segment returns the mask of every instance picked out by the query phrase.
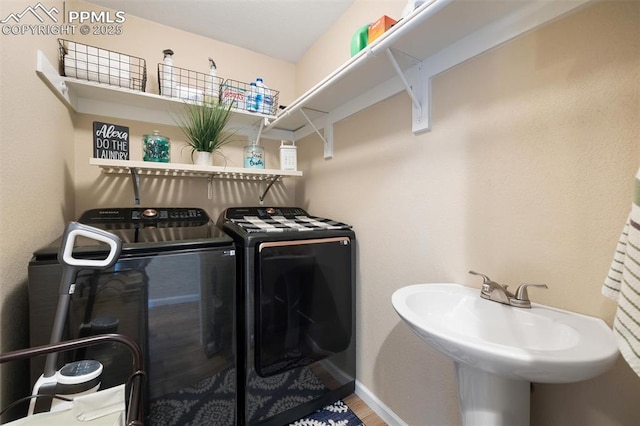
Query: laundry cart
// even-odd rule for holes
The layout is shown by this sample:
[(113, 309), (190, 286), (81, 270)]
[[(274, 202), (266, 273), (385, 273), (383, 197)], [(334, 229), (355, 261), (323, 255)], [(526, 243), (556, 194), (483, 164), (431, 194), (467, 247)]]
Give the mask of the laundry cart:
[[(14, 402), (7, 409), (21, 402), (29, 402), (27, 417), (12, 422), (13, 425), (57, 425), (126, 426), (143, 425), (144, 416), (145, 382), (143, 368), (144, 359), (139, 345), (132, 338), (122, 334), (106, 333), (74, 339), (63, 339), (66, 326), (70, 302), (76, 288), (79, 272), (86, 270), (100, 270), (113, 267), (118, 260), (122, 250), (122, 242), (119, 237), (104, 230), (75, 222), (69, 222), (66, 227), (58, 251), (58, 260), (62, 266), (56, 309), (49, 343), (0, 355), (0, 363), (46, 355), (43, 373), (35, 383), (31, 395)], [(131, 371), (127, 379), (115, 386), (104, 385), (104, 365), (96, 359), (86, 358), (62, 364), (58, 354), (71, 351), (78, 352), (88, 347), (107, 343), (115, 350), (125, 346), (130, 353)], [(110, 247), (102, 257), (84, 257), (73, 251), (81, 239), (93, 241)]]
[[(28, 416), (6, 424), (13, 426), (50, 424), (55, 425), (63, 424), (67, 426), (77, 425), (98, 426), (144, 426), (145, 373), (143, 369), (143, 357), (140, 348), (134, 340), (126, 336), (118, 334), (103, 334), (9, 352), (0, 355), (0, 364), (54, 353), (79, 349), (106, 343), (123, 344), (131, 354), (132, 362), (132, 371), (128, 381), (117, 387), (110, 388), (74, 398), (68, 405), (68, 409), (52, 412), (45, 412)], [(4, 409), (7, 410), (26, 399), (31, 399), (32, 396), (16, 401)]]

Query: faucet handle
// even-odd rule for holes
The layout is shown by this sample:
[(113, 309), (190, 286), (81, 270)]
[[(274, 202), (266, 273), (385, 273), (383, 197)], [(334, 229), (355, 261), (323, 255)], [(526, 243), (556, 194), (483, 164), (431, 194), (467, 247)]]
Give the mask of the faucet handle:
[(503, 285), (499, 284), (491, 279), (487, 275), (473, 271), (471, 271), (471, 270), (467, 272), (474, 275), (481, 276), (483, 279), (483, 288), (487, 288), (486, 289), (488, 292), (490, 288), (492, 286), (499, 286), (506, 290), (508, 289), (508, 285)]
[(483, 278), (483, 285), (492, 281), (492, 280), (486, 275), (471, 270), (467, 272), (470, 274), (480, 276)]
[(526, 284), (521, 284), (516, 291), (515, 298), (511, 302), (514, 306), (525, 307), (529, 307), (531, 306), (528, 294), (527, 287), (539, 287), (548, 289), (548, 286), (545, 284), (535, 284), (530, 283)]

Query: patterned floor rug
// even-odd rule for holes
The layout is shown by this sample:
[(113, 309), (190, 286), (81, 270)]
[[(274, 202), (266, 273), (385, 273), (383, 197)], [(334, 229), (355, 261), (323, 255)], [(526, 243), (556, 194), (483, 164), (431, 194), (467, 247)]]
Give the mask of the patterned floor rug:
[(364, 426), (364, 424), (348, 406), (344, 402), (340, 400), (323, 408), (310, 415), (290, 424), (289, 426)]
[[(148, 421), (149, 426), (231, 426), (235, 424), (235, 369), (223, 371), (196, 384), (151, 400)], [(247, 409), (254, 421), (267, 418), (321, 396), (327, 390), (323, 384), (307, 366), (273, 378), (266, 379), (251, 375), (248, 382), (250, 392), (247, 401)], [(343, 401), (337, 401), (291, 424), (295, 426), (363, 426), (362, 422)], [(289, 389), (287, 393), (279, 398), (273, 398), (272, 395), (278, 395), (277, 389)]]

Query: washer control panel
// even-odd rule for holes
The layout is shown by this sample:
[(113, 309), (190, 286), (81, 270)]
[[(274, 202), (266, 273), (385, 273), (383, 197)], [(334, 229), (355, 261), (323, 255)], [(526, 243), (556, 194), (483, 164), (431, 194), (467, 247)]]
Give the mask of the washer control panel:
[(116, 223), (143, 223), (147, 222), (164, 223), (207, 223), (210, 219), (205, 210), (198, 208), (107, 208), (105, 209), (95, 209), (86, 211), (78, 221), (85, 224)]

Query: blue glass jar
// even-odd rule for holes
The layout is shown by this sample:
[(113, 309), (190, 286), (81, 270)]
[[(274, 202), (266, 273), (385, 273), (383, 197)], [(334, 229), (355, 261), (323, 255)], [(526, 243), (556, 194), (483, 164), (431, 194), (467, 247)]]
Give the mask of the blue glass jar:
[(244, 167), (254, 169), (265, 169), (265, 155), (264, 148), (256, 143), (254, 141), (253, 143), (244, 147)]

